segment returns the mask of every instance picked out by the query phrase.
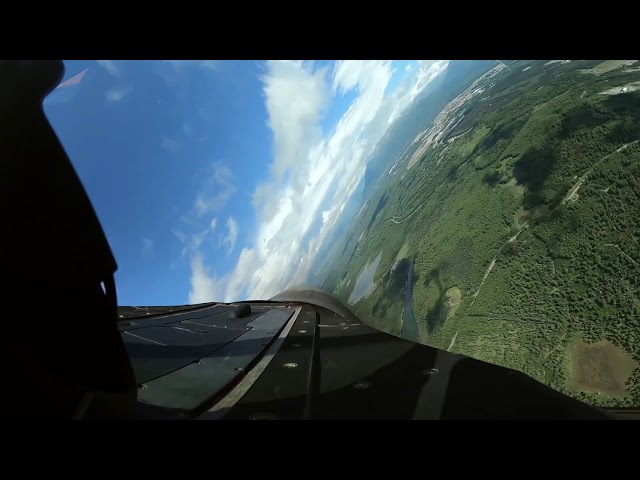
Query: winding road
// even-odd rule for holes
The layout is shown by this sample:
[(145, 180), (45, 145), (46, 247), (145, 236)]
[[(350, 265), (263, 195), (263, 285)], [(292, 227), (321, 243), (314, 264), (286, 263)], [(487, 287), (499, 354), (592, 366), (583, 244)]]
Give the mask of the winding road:
[(400, 224), (407, 220), (411, 217), (427, 203), (433, 194), (443, 186), (446, 182), (446, 180), (440, 184), (434, 191), (430, 193), (424, 201), (419, 205), (410, 213), (403, 218), (399, 219), (396, 217), (392, 217), (386, 220), (383, 224), (384, 226), (390, 222), (396, 224)]

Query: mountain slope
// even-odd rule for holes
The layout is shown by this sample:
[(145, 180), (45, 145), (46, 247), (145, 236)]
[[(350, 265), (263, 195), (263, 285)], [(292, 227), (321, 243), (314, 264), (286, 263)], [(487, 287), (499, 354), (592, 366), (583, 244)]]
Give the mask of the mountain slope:
[(376, 147), (372, 156), (368, 162), (364, 181), (363, 202), (370, 196), (374, 187), (391, 164), (407, 147), (417, 135), (429, 125), (445, 105), (461, 93), (479, 77), (497, 64), (495, 60), (452, 60), (444, 73), (430, 83), (420, 95), (389, 128)]

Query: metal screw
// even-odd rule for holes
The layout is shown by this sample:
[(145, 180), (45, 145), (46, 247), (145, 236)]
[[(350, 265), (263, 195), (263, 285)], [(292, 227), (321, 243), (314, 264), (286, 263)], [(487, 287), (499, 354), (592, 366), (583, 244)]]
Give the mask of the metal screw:
[(143, 390), (144, 390), (148, 388), (146, 384), (142, 384), (138, 387)]
[(370, 385), (369, 383), (365, 382), (360, 382), (353, 385), (353, 387), (357, 389), (368, 389)]
[(305, 324), (309, 323), (309, 320), (305, 320), (303, 321), (301, 322)]
[(307, 333), (307, 331), (305, 330), (300, 330), (297, 332), (302, 334)]
[(434, 375), (439, 373), (439, 370), (436, 368), (430, 368), (432, 369), (423, 370), (422, 374), (423, 373), (425, 375)]
[(289, 368), (289, 369), (298, 367), (298, 364), (296, 363), (286, 363), (283, 365), (285, 368)]
[(295, 348), (299, 348), (303, 346), (301, 345), (303, 344), (297, 343), (290, 345)]
[(347, 324), (343, 322), (343, 323), (338, 324), (341, 326), (347, 325)]
[(342, 330), (346, 330), (350, 328), (348, 327), (343, 327)]
[(241, 371), (240, 372), (244, 371), (244, 368), (240, 367), (234, 369), (237, 371)]
[(202, 364), (203, 363), (202, 360), (198, 360), (194, 363), (198, 364)]

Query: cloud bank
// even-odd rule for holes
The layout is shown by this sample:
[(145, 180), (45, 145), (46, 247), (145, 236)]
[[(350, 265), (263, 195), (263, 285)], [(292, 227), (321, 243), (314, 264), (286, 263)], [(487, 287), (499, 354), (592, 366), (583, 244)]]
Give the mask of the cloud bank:
[[(273, 133), (274, 148), (268, 180), (256, 188), (252, 197), (258, 223), (255, 238), (241, 249), (234, 269), (227, 275), (218, 275), (205, 265), (203, 256), (195, 249), (191, 261), (191, 288), (188, 301), (195, 303), (216, 300), (262, 299), (269, 298), (290, 285), (304, 283), (316, 254), (364, 175), (367, 159), (393, 120), (412, 103), (426, 86), (446, 69), (448, 61), (422, 61), (409, 70), (402, 69), (407, 78), (393, 91), (387, 91), (395, 68), (391, 61), (339, 61), (332, 68), (317, 68), (313, 62), (291, 61), (267, 62), (262, 82), (269, 127)], [(355, 98), (330, 132), (322, 136), (321, 122), (330, 102), (349, 92), (355, 92)], [(216, 203), (219, 193), (211, 196), (199, 196), (196, 203), (204, 214), (207, 205)], [(233, 224), (230, 217), (227, 223), (228, 234), (224, 241), (230, 253), (233, 249), (238, 234), (231, 237)]]

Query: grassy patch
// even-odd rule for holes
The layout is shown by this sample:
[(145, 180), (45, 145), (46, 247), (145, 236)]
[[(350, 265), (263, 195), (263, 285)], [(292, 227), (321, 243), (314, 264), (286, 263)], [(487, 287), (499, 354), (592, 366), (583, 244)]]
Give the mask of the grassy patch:
[(405, 243), (398, 252), (396, 256), (395, 261), (398, 261), (403, 259), (406, 258), (408, 253), (409, 247), (407, 243)]
[(582, 73), (598, 75), (622, 66), (627, 60), (606, 60), (592, 68), (586, 69), (581, 70)]
[(639, 365), (628, 353), (608, 341), (602, 341), (591, 344), (586, 344), (581, 341), (577, 341), (570, 346), (571, 364), (570, 386), (575, 389), (602, 393), (615, 397), (624, 396), (627, 392), (628, 381), (633, 371)]

